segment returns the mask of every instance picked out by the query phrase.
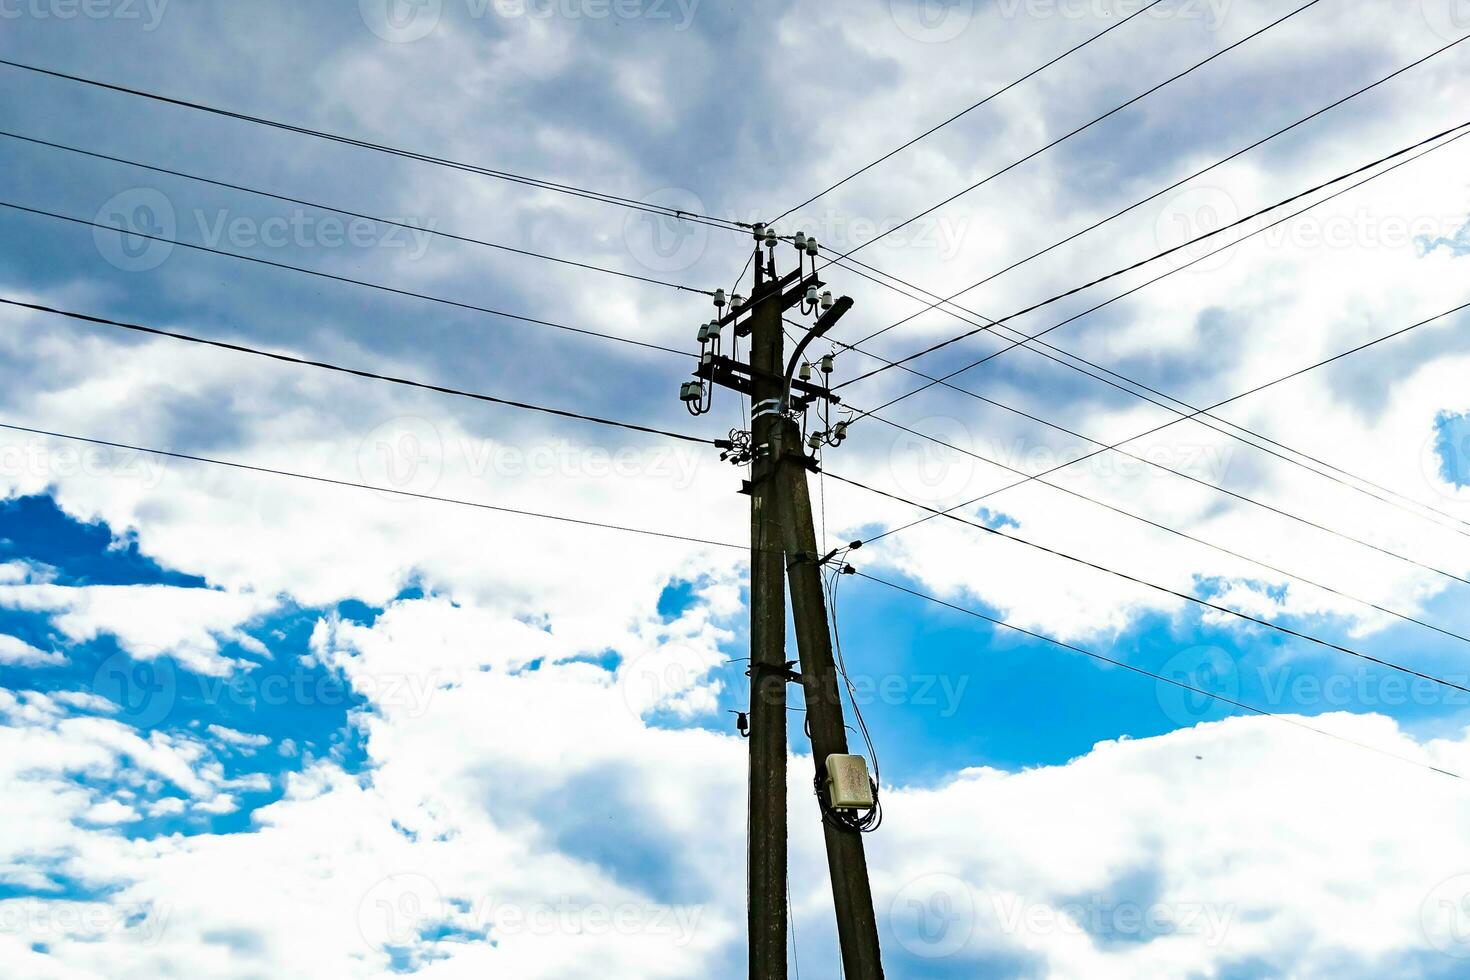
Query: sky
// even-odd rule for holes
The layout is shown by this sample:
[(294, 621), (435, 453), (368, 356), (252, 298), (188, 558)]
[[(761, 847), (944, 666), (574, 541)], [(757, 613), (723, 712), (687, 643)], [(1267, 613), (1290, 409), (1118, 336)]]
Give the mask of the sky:
[[(841, 389), (858, 420), (809, 481), (824, 550), (861, 539), (835, 603), (846, 673), (881, 765), (884, 824), (865, 839), (887, 975), (906, 978), (1460, 977), (1470, 968), (1470, 547), (1470, 140), (1426, 139), (1470, 121), (1470, 10), (1462, 0), (1159, 0), (795, 0), (365, 0), (327, 4), (161, 0), (0, 0), (0, 59), (719, 220), (702, 224), (0, 65), (0, 490), (0, 974), (23, 978), (745, 977), (746, 746), (735, 725), (748, 700), (747, 474), (708, 446), (313, 368), (12, 305), (31, 304), (716, 440), (743, 426), (748, 407), (726, 390), (696, 419), (677, 402), (714, 289), (735, 285), (752, 241), (728, 223), (770, 220), (853, 256), (822, 275), (854, 307), (834, 331), (837, 384), (1001, 318), (1039, 347), (983, 331)], [(841, 975), (809, 745), (791, 692), (791, 975)], [(663, 537), (433, 500), (429, 496), (671, 534)], [(782, 213), (945, 121), (946, 125), (787, 215)]]

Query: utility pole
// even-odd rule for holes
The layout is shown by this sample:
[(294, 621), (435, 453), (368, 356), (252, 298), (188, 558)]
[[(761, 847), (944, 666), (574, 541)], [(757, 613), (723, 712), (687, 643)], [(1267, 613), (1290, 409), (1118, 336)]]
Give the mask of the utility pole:
[[(850, 758), (821, 575), (831, 556), (818, 553), (806, 475), (817, 464), (803, 446), (797, 421), (815, 402), (833, 406), (841, 401), (824, 386), (810, 383), (810, 367), (795, 377), (804, 348), (827, 331), (853, 304), (846, 296), (834, 303), (816, 274), (817, 241), (795, 237), (798, 269), (779, 277), (775, 265), (776, 235), (755, 225), (754, 288), (748, 303), (732, 294), (728, 313), (723, 289), (716, 292), (715, 304), (722, 317), (700, 329), (701, 364), (680, 395), (695, 415), (709, 410), (715, 385), (736, 390), (751, 398), (750, 432), (733, 431), (723, 458), (750, 464), (751, 528), (750, 627), (748, 929), (751, 980), (786, 979), (787, 867), (787, 683), (799, 683), (803, 690), (845, 975), (853, 980), (879, 980), (883, 974), (862, 834), (834, 816), (834, 805), (827, 788), (828, 758)], [(784, 313), (798, 304), (808, 313), (823, 312), (784, 364)], [(746, 364), (721, 353), (723, 331), (732, 325), (735, 337), (750, 336), (750, 357)], [(786, 660), (786, 586), (789, 582), (799, 660)], [(846, 425), (840, 422), (832, 433), (815, 433), (813, 445), (840, 443)]]
[[(750, 667), (749, 841), (749, 883), (748, 906), (749, 970), (751, 980), (787, 977), (787, 759), (785, 566), (776, 480), (776, 458), (757, 454), (751, 461)], [(766, 278), (764, 266), (757, 260), (750, 318), (751, 403), (756, 405), (780, 398), (784, 339), (782, 330), (779, 281)], [(757, 414), (751, 421), (752, 445), (770, 445), (778, 429), (778, 414)]]

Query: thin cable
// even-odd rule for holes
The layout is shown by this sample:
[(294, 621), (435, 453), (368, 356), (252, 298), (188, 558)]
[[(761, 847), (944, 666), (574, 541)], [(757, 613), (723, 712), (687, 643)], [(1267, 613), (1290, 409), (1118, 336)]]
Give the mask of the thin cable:
[(358, 377), (546, 414), (706, 445), (716, 445), (716, 440), (567, 410), (560, 409), (358, 369), (157, 328), (0, 297), (0, 304), (16, 307), (90, 323), (183, 341)]
[(0, 129), (0, 136), (136, 168), (349, 217), (483, 247), (646, 283), (706, 295), (713, 295), (713, 291), (533, 251), (486, 240), (438, 230), (428, 226), (418, 226), (392, 219), (344, 209), (320, 203), (140, 162), (6, 131)]
[(422, 493), (255, 465), (80, 436), (0, 422), (0, 429), (174, 459), (210, 464), (237, 470), (303, 480), (323, 484), (389, 494), (401, 497), (464, 506), (478, 509), (575, 525), (637, 534), (653, 537), (745, 551), (750, 545), (719, 541), (650, 529), (514, 508), (481, 502)]
[(1109, 33), (1148, 11), (1163, 0), (1152, 0), (1145, 5), (1041, 65), (948, 118), (827, 187), (803, 202), (784, 211), (769, 223), (773, 225), (792, 213), (806, 206), (941, 129), (1037, 75)]
[(1463, 778), (1457, 773), (1389, 752), (1383, 749), (1294, 720), (1290, 716), (1273, 712), (1220, 694), (1195, 687), (1186, 683), (1036, 632), (1016, 626), (986, 614), (950, 603), (933, 596), (876, 577), (859, 571), (857, 575), (865, 579), (949, 609), (1040, 640), (1053, 645), (1208, 698), (1217, 702), (1235, 707), (1374, 752), (1405, 763), (1458, 779)]
[(492, 177), (506, 181), (682, 220), (688, 220), (730, 230), (751, 227), (745, 223), (649, 203), (585, 188), (459, 162), (369, 141), (352, 138), (136, 89), (1, 58), (1, 65), (180, 107), (383, 153), (458, 170)]
[(696, 356), (689, 352), (617, 335), (600, 332), (408, 290), (243, 254), (117, 228), (97, 222), (0, 201), (0, 207), (112, 232), (121, 236), (131, 236), (165, 243), (219, 256), (248, 262), (384, 292), (513, 320), (686, 357)]
[(1013, 534), (1009, 534), (951, 513), (942, 513), (929, 506), (833, 473), (832, 478), (880, 496), (943, 516), (958, 523), (1098, 571), (1251, 623), (1412, 676), (1464, 693), (1470, 693), (1469, 687), (1349, 648), (1341, 645), (1217, 603), (1087, 560)]
[[(1312, 472), (1379, 500), (1385, 500), (1383, 498), (1347, 483), (1305, 466), (1297, 461), (1291, 460), (1262, 446), (1258, 445), (1217, 427), (1199, 420), (1201, 416), (1215, 419), (1240, 430), (1249, 433), (1288, 450), (1320, 464), (1335, 469), (1348, 476), (1406, 500), (1409, 500), (1421, 507), (1451, 519), (1463, 525), (1465, 522), (1445, 512), (1426, 504), (1421, 503), (1389, 489), (1373, 483), (1364, 478), (1355, 476), (1347, 471), (1310, 456), (1298, 450), (1293, 449), (1259, 434), (1249, 429), (1208, 414), (1210, 410), (1266, 388), (1332, 362), (1338, 359), (1367, 348), (1384, 341), (1400, 336), (1409, 331), (1465, 309), (1464, 306), (1460, 306), (1396, 331), (1372, 341), (1333, 356), (1320, 362), (1297, 370), (1290, 374), (1258, 386), (1250, 390), (1203, 409), (1193, 409), (1191, 414), (1186, 414), (1160, 402), (1148, 398), (1144, 399), (1176, 412), (1178, 417), (1169, 422), (1129, 437), (1129, 438), (1110, 444), (1041, 418), (1021, 411), (967, 389), (953, 384), (946, 378), (933, 378), (906, 366), (902, 369), (925, 378), (929, 378), (932, 383), (939, 383), (950, 389), (970, 396), (986, 403), (1055, 429), (1078, 438), (1083, 439), (1100, 447), (1097, 451), (1088, 453), (1029, 476), (1022, 480), (990, 492), (968, 501), (963, 502), (950, 509), (956, 509), (972, 505), (990, 497), (1010, 489), (1021, 486), (1032, 480), (1045, 476), (1082, 461), (1108, 451), (1116, 451), (1121, 454), (1167, 472), (1173, 473), (1205, 486), (1272, 511), (1282, 515), (1328, 532), (1359, 544), (1366, 544), (1357, 539), (1343, 534), (1339, 532), (1271, 506), (1262, 503), (1253, 499), (1199, 479), (1188, 474), (1167, 467), (1132, 453), (1127, 452), (1121, 448), (1128, 443), (1142, 437), (1156, 432), (1187, 419), (1192, 419), (1212, 430), (1236, 439), (1263, 451), (1295, 463)], [(883, 533), (882, 537), (899, 532), (921, 523), (931, 518), (926, 517)], [(875, 409), (866, 411), (860, 417), (874, 414), (887, 405)], [(1200, 261), (1217, 253), (1210, 253), (1194, 261)], [(1407, 560), (1392, 552), (1384, 552), (1402, 560)], [(1464, 532), (1454, 528), (1447, 528), (1463, 536)], [(915, 431), (915, 434), (923, 438), (933, 438)], [(1220, 251), (1224, 249), (1234, 247), (1235, 242), (1216, 251)], [(1123, 295), (1129, 295), (1126, 293), (1107, 301), (1109, 304)], [(1427, 515), (1414, 514), (1428, 521)], [(1141, 286), (1136, 287), (1134, 291), (1152, 283), (1146, 283)], [(1406, 508), (1399, 507), (1409, 513), (1416, 513)], [(1383, 550), (1376, 546), (1368, 545), (1376, 550)], [(1438, 522), (1434, 522), (1437, 526), (1446, 527)], [(1113, 384), (1102, 377), (1104, 383)], [(1458, 139), (1470, 134), (1462, 134)], [(1033, 351), (1048, 356), (1040, 351)], [(1082, 372), (1093, 377), (1089, 372)], [(1121, 387), (1114, 384), (1113, 387)], [(1155, 279), (1150, 282), (1159, 281)], [(866, 351), (859, 351), (866, 354)], [(1120, 390), (1129, 390), (1120, 388)]]
[[(835, 391), (936, 351), (1004, 323), (1067, 298), (1092, 287), (1122, 276), (1216, 236), (1254, 221), (1268, 214), (1382, 165), (1470, 127), (1470, 119), (1380, 158), (1279, 201), (1220, 228), (1207, 232), (1181, 244), (1159, 252), (986, 324), (928, 347), (835, 386)], [(986, 360), (993, 359), (1026, 342), (1018, 341), (987, 356)], [(1035, 339), (1040, 333), (1027, 339)], [(973, 315), (982, 316), (966, 310)]]
[(1230, 162), (1257, 148), (1374, 89), (1470, 39), (1468, 34), (1384, 76), (1258, 140), (1084, 228), (985, 277), (946, 297), (928, 303), (925, 307), (858, 340), (856, 344), (864, 344), (883, 334), (996, 279), (1005, 274), (1055, 250), (1197, 178)]
[[(1370, 175), (1351, 185), (1217, 249), (1181, 265), (1056, 324), (1034, 335), (1027, 335), (1008, 327), (1003, 328), (1008, 336), (1019, 337), (1027, 350), (1138, 398), (1169, 410), (1183, 417), (1186, 413), (1092, 372), (1089, 367), (1164, 398), (1184, 404), (1182, 401), (1045, 341), (1036, 338), (1142, 290), (1174, 274), (1231, 248), (1252, 237), (1286, 222), (1352, 190), (1464, 138), (1470, 133), (1462, 133), (1381, 171)], [(953, 383), (949, 379), (985, 362), (983, 358), (945, 376), (934, 377), (907, 365), (900, 365), (901, 369), (929, 382), (915, 391), (911, 391), (872, 410), (878, 411), (933, 385), (938, 384), (986, 403), (1099, 445), (1107, 445), (1101, 441), (1081, 435), (1067, 428), (1018, 410)], [(1468, 526), (1466, 522), (1440, 509), (1376, 483), (1316, 457), (1286, 445), (1250, 428), (1212, 416), (1207, 416), (1232, 428), (1335, 471), (1360, 482), (1460, 524)], [(1284, 456), (1237, 434), (1197, 420), (1202, 425), (1259, 450), (1280, 458), (1379, 500), (1383, 498), (1316, 470), (1297, 460)], [(888, 359), (856, 346), (835, 341), (840, 345), (886, 364), (893, 364)], [(857, 274), (892, 289), (899, 288), (858, 271)], [(1062, 355), (1088, 367), (1082, 367), (1055, 355)], [(1415, 513), (1422, 518), (1426, 515)]]
[(872, 238), (856, 246), (840, 257), (846, 258), (984, 185), (1099, 123), (1259, 36), (1321, 2), (1320, 0), (1309, 1), (1267, 25), (1211, 55), (1203, 60), (1139, 94), (1029, 154), (913, 216), (880, 232)]
[[(1470, 645), (1470, 636), (1466, 636), (1351, 594), (1317, 581), (1153, 520), (1142, 515), (1111, 504), (1059, 484), (1042, 479), (1036, 479), (1042, 485), (1115, 513), (1274, 573), (1294, 580), (1385, 614), (1436, 632)], [(1012, 486), (1024, 485), (1031, 477), (1020, 469), (944, 441), (925, 436), (910, 428), (881, 416), (873, 415), (879, 420), (901, 431), (928, 439), (943, 447), (1028, 478)], [(864, 540), (864, 544), (871, 544), (936, 517), (932, 514)], [(957, 510), (965, 505), (944, 510)]]

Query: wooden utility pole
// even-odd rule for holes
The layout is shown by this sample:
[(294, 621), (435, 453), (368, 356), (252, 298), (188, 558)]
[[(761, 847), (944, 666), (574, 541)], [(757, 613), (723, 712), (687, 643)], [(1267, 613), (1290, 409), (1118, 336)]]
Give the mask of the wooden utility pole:
[[(803, 453), (795, 424), (785, 420), (785, 443), (795, 446), (795, 452), (783, 455), (777, 479), (782, 508), (782, 531), (808, 723), (819, 794), (825, 791), (827, 758), (849, 753), (822, 583), (822, 556), (817, 548)], [(828, 819), (822, 820), (845, 975), (852, 980), (879, 980), (883, 975), (877, 931), (862, 834)]]
[[(720, 318), (686, 400), (708, 411), (707, 392), (717, 385), (748, 395), (752, 410), (748, 440), (732, 440), (726, 457), (751, 463), (751, 511), (748, 918), (750, 980), (785, 980), (787, 908), (787, 745), (786, 684), (797, 681), (803, 687), (830, 873), (845, 975), (852, 980), (879, 980), (884, 975), (861, 832), (830, 816), (825, 784), (827, 758), (849, 753), (822, 582), (825, 558), (817, 550), (806, 472), (815, 467), (792, 416), (821, 399), (833, 405), (840, 400), (824, 387), (792, 378), (803, 350), (852, 306), (851, 299), (822, 299), (824, 312), (785, 364), (783, 314), (806, 298), (816, 312), (815, 289), (824, 284), (803, 265), (782, 277), (775, 271), (775, 238), (756, 225), (755, 282), (750, 302), (735, 305)], [(720, 330), (733, 324), (736, 336), (750, 336), (749, 363), (718, 354)], [(788, 581), (800, 660), (786, 660), (786, 587)], [(815, 240), (806, 255), (817, 255)]]
[[(752, 460), (751, 499), (749, 765), (748, 835), (749, 891), (748, 897), (749, 973), (751, 980), (787, 977), (787, 759), (785, 566), (775, 477), (778, 469), (774, 457), (757, 455)], [(783, 339), (779, 282), (766, 277), (761, 263), (757, 260), (755, 286), (751, 301), (750, 394), (753, 405), (782, 397)], [(779, 414), (758, 414), (750, 421), (753, 446), (770, 445), (779, 426)]]

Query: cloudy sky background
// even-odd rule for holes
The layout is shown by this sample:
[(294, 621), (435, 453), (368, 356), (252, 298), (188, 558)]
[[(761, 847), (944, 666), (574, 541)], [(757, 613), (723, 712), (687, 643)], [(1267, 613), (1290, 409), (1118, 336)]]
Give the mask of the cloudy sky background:
[[(745, 553), (564, 524), (0, 431), (0, 768), (0, 960), (8, 977), (744, 976), (744, 749), (728, 712), (745, 707)], [(1465, 783), (1427, 768), (1470, 774), (1470, 697), (941, 519), (856, 552), (859, 570), (1018, 626), (1290, 717), (1260, 718), (856, 577), (843, 581), (839, 618), (847, 661), (883, 764), (886, 821), (868, 851), (887, 966), (900, 977), (1458, 977), (1470, 955), (1470, 860)], [(1136, 4), (1058, 0), (749, 4), (695, 0), (289, 4), (2, 0), (0, 57), (480, 165), (742, 221), (772, 217), (1135, 10)], [(702, 289), (732, 284), (749, 238), (3, 67), (0, 296), (716, 438), (741, 422), (730, 394), (692, 421), (675, 399), (687, 358), (103, 231), (20, 208), (105, 224), (692, 352), (707, 297), (365, 221), (346, 229), (330, 213), (14, 139), (23, 136)], [(1470, 488), (1470, 316), (1454, 315), (1219, 410), (1222, 418), (1361, 478), (1378, 500), (1192, 421), (1129, 444), (1155, 467), (1110, 452), (960, 511), (986, 526), (1467, 686)], [(740, 544), (748, 530), (740, 472), (702, 448), (10, 308), (0, 308), (0, 423)], [(1174, 274), (1047, 335), (1054, 345), (1198, 408), (1470, 302), (1470, 138), (1425, 155), (1194, 266), (1177, 255), (1014, 321), (1031, 334), (1174, 269)], [(940, 296), (960, 290), (1470, 33), (1470, 13), (1459, 0), (1320, 1), (1269, 32), (857, 254), (865, 262)], [(1246, 0), (1170, 0), (782, 221), (844, 251), (965, 188), (1300, 6)], [(870, 419), (824, 461), (830, 472), (933, 507), (954, 506), (1079, 455), (1179, 417), (1021, 348), (953, 380), (908, 399), (881, 413), (960, 452)], [(1001, 317), (1470, 120), (1464, 44), (964, 296), (969, 311)], [(791, 892), (801, 973), (836, 977), (835, 936), (805, 742), (793, 721)], [(816, 485), (827, 543), (870, 538), (923, 512), (830, 478)], [(926, 305), (836, 267), (825, 278), (857, 303), (837, 333), (851, 343)], [(935, 309), (863, 346), (895, 359), (971, 327)], [(915, 376), (892, 370), (843, 391), (865, 409), (917, 388)], [(914, 364), (937, 377), (1003, 346), (982, 334)], [(850, 379), (878, 362), (844, 352), (836, 376)], [(1138, 516), (1245, 556), (1185, 541)]]

